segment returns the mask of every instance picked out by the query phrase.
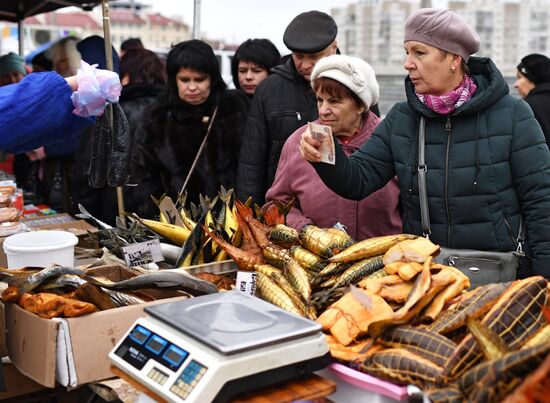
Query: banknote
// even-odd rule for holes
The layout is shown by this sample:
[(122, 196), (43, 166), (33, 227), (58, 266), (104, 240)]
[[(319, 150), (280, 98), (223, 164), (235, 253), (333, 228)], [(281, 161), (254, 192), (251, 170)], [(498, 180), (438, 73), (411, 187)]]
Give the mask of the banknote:
[(308, 122), (308, 125), (311, 136), (322, 143), (318, 151), (321, 153), (321, 162), (322, 162), (334, 165), (335, 163), (335, 150), (334, 139), (332, 134), (332, 130), (330, 126), (323, 125), (311, 122)]

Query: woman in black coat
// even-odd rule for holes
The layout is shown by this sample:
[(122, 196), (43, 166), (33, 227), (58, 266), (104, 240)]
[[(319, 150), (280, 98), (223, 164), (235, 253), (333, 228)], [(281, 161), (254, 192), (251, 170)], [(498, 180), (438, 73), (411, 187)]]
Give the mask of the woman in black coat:
[[(149, 216), (158, 213), (149, 198), (149, 194), (159, 198), (165, 192), (175, 200), (180, 192), (188, 174), (190, 176), (186, 189), (188, 195), (187, 200), (198, 204), (199, 194), (216, 196), (221, 185), (227, 188), (234, 188), (236, 181), (236, 173), (241, 137), (247, 113), (247, 106), (242, 96), (235, 91), (226, 90), (226, 85), (221, 77), (218, 62), (211, 47), (204, 42), (197, 40), (190, 40), (179, 43), (172, 48), (167, 57), (167, 88), (152, 107), (136, 138), (138, 140), (136, 157), (138, 165), (134, 179), (137, 184), (137, 190), (142, 196), (143, 202), (137, 210), (138, 214)], [(211, 131), (194, 169), (190, 174), (190, 169), (211, 124)]]
[(517, 68), (516, 80), (514, 86), (522, 98), (530, 105), (532, 110), (544, 133), (547, 143), (550, 148), (550, 59), (544, 55), (536, 54), (530, 54), (523, 58)]

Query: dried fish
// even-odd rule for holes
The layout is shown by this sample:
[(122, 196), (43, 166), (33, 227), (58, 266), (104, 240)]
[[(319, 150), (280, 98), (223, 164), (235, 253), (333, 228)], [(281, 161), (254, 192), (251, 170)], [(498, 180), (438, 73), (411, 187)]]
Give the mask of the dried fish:
[[(510, 349), (517, 349), (547, 324), (541, 309), (546, 304), (547, 296), (547, 281), (540, 276), (536, 276), (514, 282), (499, 299), (489, 312), (485, 316), (481, 322), (499, 335)], [(448, 361), (444, 368), (444, 374), (447, 381), (452, 381), (477, 364), (482, 358), (481, 349), (472, 335), (467, 335), (462, 341), (453, 355)]]
[(164, 270), (134, 277), (133, 278), (117, 282), (107, 282), (88, 274), (85, 279), (89, 282), (107, 289), (120, 290), (129, 290), (152, 287), (176, 287), (195, 295), (209, 294), (218, 292), (216, 286), (210, 282), (204, 281), (178, 270)]
[(295, 314), (299, 316), (303, 316), (303, 313), (297, 308), (292, 300), (273, 280), (261, 273), (257, 273), (256, 285), (259, 296), (271, 303), (287, 311)]
[(430, 361), (408, 351), (404, 349), (392, 348), (368, 356), (365, 360), (358, 368), (363, 372), (402, 385), (411, 384), (416, 385), (422, 389), (439, 384), (441, 378), (442, 368)]
[(470, 401), (487, 402), (499, 402), (529, 373), (541, 363), (550, 352), (550, 341), (545, 343), (537, 345), (528, 349), (512, 351), (501, 358), (481, 363), (468, 371), (461, 376), (459, 383), (460, 388), (464, 394), (468, 396)]
[(495, 284), (491, 284), (479, 287), (469, 292), (456, 304), (443, 312), (439, 315), (434, 323), (429, 326), (429, 329), (442, 334), (447, 334), (465, 325), (466, 318), (469, 316), (475, 319), (480, 317), (487, 313), (498, 300), (505, 290), (509, 287), (511, 283), (499, 283)]
[(278, 245), (289, 248), (293, 245), (298, 244), (299, 240), (299, 234), (297, 230), (293, 228), (287, 226), (283, 224), (278, 224), (273, 227), (269, 233), (269, 240)]
[(344, 250), (338, 254), (333, 256), (328, 259), (331, 262), (347, 262), (365, 259), (365, 258), (384, 254), (391, 247), (402, 241), (416, 238), (416, 236), (407, 234), (400, 234), (396, 235), (393, 235), (369, 238), (354, 244)]
[(326, 229), (320, 228), (313, 225), (305, 225), (300, 233), (300, 239), (302, 246), (321, 257), (328, 258), (343, 251), (354, 243), (353, 239), (349, 235), (342, 231), (330, 228)]
[(398, 348), (402, 348), (429, 360), (435, 364), (442, 366), (452, 354), (456, 348), (456, 344), (445, 337), (435, 332), (417, 327), (403, 325), (386, 330), (377, 340), (377, 342), (389, 347)]

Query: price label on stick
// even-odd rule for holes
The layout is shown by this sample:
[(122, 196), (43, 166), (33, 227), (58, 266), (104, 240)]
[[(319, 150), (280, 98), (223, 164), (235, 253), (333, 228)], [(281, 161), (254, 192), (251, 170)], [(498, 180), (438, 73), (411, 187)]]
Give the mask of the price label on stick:
[(242, 292), (255, 296), (256, 294), (256, 282), (257, 274), (256, 272), (252, 272), (238, 271), (236, 281), (236, 289)]
[(126, 264), (130, 267), (139, 266), (150, 263), (164, 260), (160, 247), (160, 243), (158, 239), (153, 239), (148, 241), (128, 245), (121, 248)]

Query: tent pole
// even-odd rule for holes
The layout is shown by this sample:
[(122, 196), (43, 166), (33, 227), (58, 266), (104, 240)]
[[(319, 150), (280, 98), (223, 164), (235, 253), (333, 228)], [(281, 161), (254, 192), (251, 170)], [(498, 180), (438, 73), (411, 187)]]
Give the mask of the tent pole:
[(24, 25), (23, 20), (19, 19), (17, 25), (18, 23), (18, 45), (19, 55), (23, 56), (24, 58), (24, 37), (23, 33)]
[(193, 21), (193, 25), (192, 38), (195, 39), (200, 39), (200, 35), (201, 5), (201, 0), (194, 0), (194, 8)]
[(18, 3), (18, 11), (17, 13), (18, 19), (17, 23), (18, 27), (18, 45), (19, 55), (23, 56), (24, 58), (24, 43), (23, 30), (24, 22), (23, 24), (24, 16), (23, 4), (20, 0)]
[[(104, 38), (106, 61), (106, 66), (108, 70), (113, 71), (112, 50), (111, 38), (110, 31), (110, 22), (108, 0), (102, 0), (102, 8), (103, 22)], [(121, 221), (125, 228), (126, 225), (126, 218), (123, 213), (124, 213), (124, 204), (123, 187), (117, 186), (117, 196), (118, 214)], [(111, 104), (108, 104), (106, 113), (109, 113), (110, 120), (111, 130), (113, 129), (113, 109)]]

